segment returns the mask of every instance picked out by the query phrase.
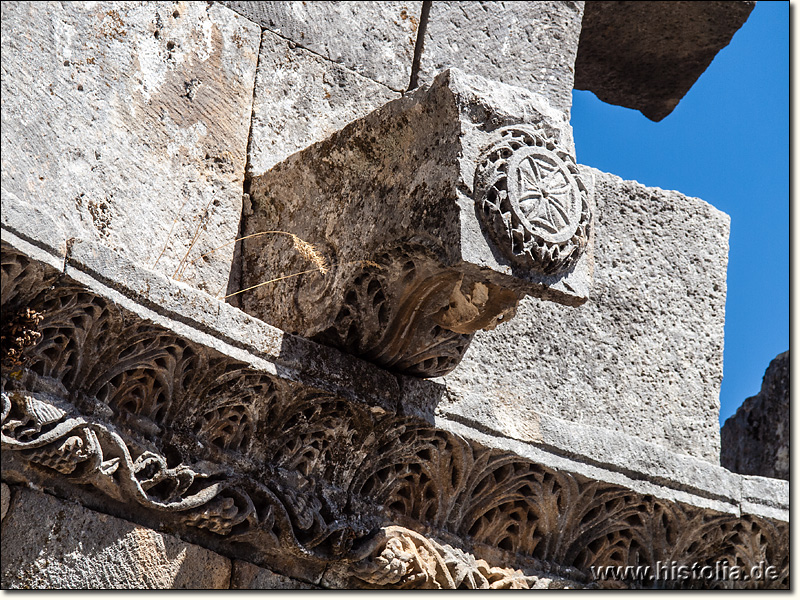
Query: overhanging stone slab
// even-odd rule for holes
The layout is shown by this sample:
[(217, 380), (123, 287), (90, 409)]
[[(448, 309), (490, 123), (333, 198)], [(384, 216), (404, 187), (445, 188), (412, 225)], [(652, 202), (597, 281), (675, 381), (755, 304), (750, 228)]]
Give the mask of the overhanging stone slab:
[(575, 89), (592, 91), (605, 102), (639, 110), (649, 119), (659, 121), (669, 114), (711, 63), (716, 54), (728, 44), (735, 33), (744, 24), (755, 5), (755, 1), (705, 1), (701, 2), (667, 1), (638, 2), (634, 1), (586, 1), (575, 67)]
[[(584, 181), (575, 164), (571, 131), (565, 117), (532, 92), (451, 70), (440, 75), (432, 85), (391, 103), (252, 179), (250, 190), (251, 210), (245, 208), (242, 281), (242, 309), (287, 331), (331, 344), (395, 370), (421, 375), (444, 374), (456, 365), (475, 330), (490, 329), (512, 316), (518, 299), (528, 294), (573, 306), (584, 303), (589, 294), (593, 266), (591, 181)], [(330, 271), (319, 265), (318, 272), (304, 273), (315, 266), (293, 235), (315, 246), (327, 261)], [(268, 280), (295, 273), (303, 274), (264, 285)]]
[[(291, 578), (340, 587), (438, 585), (454, 587), (583, 586), (592, 584), (588, 568), (592, 564), (652, 564), (660, 560), (713, 562), (723, 556), (751, 564), (751, 544), (779, 570), (779, 579), (766, 584), (785, 587), (788, 576), (788, 486), (771, 485), (761, 504), (757, 485), (719, 469), (747, 490), (748, 506), (700, 471), (684, 473), (683, 483), (661, 472), (650, 479), (563, 455), (536, 444), (487, 434), (439, 416), (434, 424), (403, 412), (407, 392), (415, 404), (437, 384), (400, 378), (395, 411), (379, 399), (345, 396), (302, 380), (285, 378), (280, 367), (244, 338), (237, 348), (208, 322), (179, 316), (199, 311), (202, 293), (154, 274), (174, 289), (190, 290), (197, 304), (176, 293), (169, 308), (151, 303), (146, 286), (137, 288), (129, 283), (144, 278), (144, 270), (131, 264), (114, 289), (107, 285), (125, 260), (99, 244), (72, 244), (84, 258), (68, 259), (67, 272), (48, 279), (46, 264), (22, 274), (7, 267), (19, 260), (18, 237), (3, 230), (4, 289), (18, 289), (13, 306), (4, 305), (4, 315), (25, 305), (42, 312), (41, 339), (27, 350), (23, 365), (3, 366), (3, 480), (28, 484), (153, 528), (174, 530), (184, 539), (228, 557), (257, 564)], [(382, 558), (391, 548), (437, 556), (449, 568), (440, 572), (409, 561), (400, 573), (384, 569)], [(237, 312), (205, 295), (206, 305)], [(695, 476), (703, 478), (691, 490), (684, 479)], [(324, 572), (347, 574), (346, 578), (323, 579)], [(669, 542), (679, 529), (682, 543)], [(359, 361), (341, 354), (353, 366)]]

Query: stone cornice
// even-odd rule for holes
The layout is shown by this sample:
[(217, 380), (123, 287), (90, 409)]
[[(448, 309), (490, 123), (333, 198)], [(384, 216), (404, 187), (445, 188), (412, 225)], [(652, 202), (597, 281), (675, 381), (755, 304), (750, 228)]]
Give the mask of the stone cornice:
[[(763, 559), (779, 569), (778, 586), (788, 579), (788, 524), (783, 507), (788, 489), (773, 485), (764, 494), (759, 479), (730, 475), (734, 491), (713, 494), (712, 484), (700, 482), (690, 491), (684, 483), (642, 481), (634, 474), (563, 457), (529, 443), (494, 436), (457, 422), (433, 415), (429, 383), (396, 377), (356, 359), (275, 330), (199, 292), (138, 267), (103, 246), (64, 239), (33, 243), (58, 229), (33, 218), (31, 208), (3, 200), (3, 319), (27, 307), (42, 314), (38, 341), (24, 350), (24, 364), (3, 367), (3, 478), (31, 482), (84, 502), (108, 498), (111, 509), (150, 523), (160, 523), (225, 554), (263, 563), (287, 552), (296, 558), (286, 573), (310, 581), (328, 570), (343, 574), (328, 586), (386, 585), (407, 587), (536, 585), (543, 578), (570, 586), (588, 584), (591, 566), (654, 564), (658, 562), (756, 564)], [(468, 576), (446, 564), (472, 564)]]

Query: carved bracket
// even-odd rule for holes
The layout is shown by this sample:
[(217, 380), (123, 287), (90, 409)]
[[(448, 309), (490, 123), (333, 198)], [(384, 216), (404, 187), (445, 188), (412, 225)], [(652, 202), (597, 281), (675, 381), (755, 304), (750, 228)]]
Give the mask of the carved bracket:
[(384, 253), (368, 265), (359, 269), (335, 288), (342, 292), (329, 295), (327, 300), (314, 303), (301, 302), (298, 314), (307, 317), (310, 323), (323, 311), (336, 316), (327, 320), (331, 324), (320, 332), (307, 331), (314, 340), (340, 348), (388, 368), (419, 376), (440, 376), (455, 368), (469, 345), (473, 333), (481, 329), (491, 329), (514, 316), (518, 299), (515, 293), (490, 283), (477, 282), (459, 271), (441, 269), (423, 248), (406, 245), (392, 252)]
[(569, 126), (556, 117), (544, 99), (525, 90), (488, 81), (453, 70), (439, 75), (430, 87), (390, 103), (325, 140), (298, 153), (251, 181), (252, 210), (245, 212), (243, 257), (243, 288), (287, 274), (308, 271), (309, 265), (294, 249), (258, 232), (278, 229), (295, 234), (318, 247), (331, 263), (330, 272), (309, 274), (254, 288), (242, 295), (242, 310), (282, 329), (338, 347), (389, 368), (420, 376), (442, 376), (457, 365), (475, 331), (492, 328), (513, 317), (518, 300), (527, 294), (573, 306), (586, 302), (592, 277), (591, 198), (575, 163)]

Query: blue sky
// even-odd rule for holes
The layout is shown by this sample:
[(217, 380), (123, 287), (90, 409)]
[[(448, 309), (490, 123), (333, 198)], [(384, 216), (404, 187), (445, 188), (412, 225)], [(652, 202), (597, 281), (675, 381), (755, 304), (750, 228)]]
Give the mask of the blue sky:
[(758, 393), (765, 368), (775, 356), (789, 348), (789, 2), (759, 2), (745, 23), (669, 116), (655, 124), (636, 111), (602, 103), (589, 91), (573, 91), (572, 121), (578, 162), (651, 186), (677, 190), (702, 199), (731, 216), (731, 228), (725, 330), (724, 375), (721, 391), (720, 423), (733, 414), (745, 398)]

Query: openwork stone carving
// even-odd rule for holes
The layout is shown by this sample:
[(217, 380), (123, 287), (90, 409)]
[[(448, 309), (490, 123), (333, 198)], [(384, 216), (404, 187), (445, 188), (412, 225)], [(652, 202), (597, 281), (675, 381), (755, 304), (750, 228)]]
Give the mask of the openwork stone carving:
[[(518, 298), (513, 292), (492, 284), (473, 280), (456, 271), (441, 269), (425, 248), (406, 244), (391, 252), (386, 252), (353, 273), (348, 284), (343, 287), (341, 296), (334, 294), (333, 299), (341, 298), (332, 324), (323, 331), (312, 336), (317, 341), (338, 347), (388, 368), (411, 374), (430, 377), (444, 375), (457, 366), (468, 346), (473, 333), (481, 329), (491, 329), (514, 316)], [(303, 303), (303, 311), (320, 311), (320, 305), (308, 306)]]
[(400, 589), (547, 589), (585, 586), (567, 580), (557, 580), (525, 574), (517, 569), (490, 566), (487, 562), (459, 549), (446, 544), (442, 544), (404, 527), (390, 526), (382, 529), (371, 541), (369, 557), (353, 565), (352, 570), (356, 577), (376, 587), (389, 587)]
[[(506, 451), (484, 447), (418, 419), (389, 412), (262, 371), (135, 315), (86, 285), (58, 275), (3, 245), (3, 312), (22, 304), (43, 313), (38, 343), (23, 350), (23, 366), (3, 366), (2, 425), (3, 463), (41, 486), (57, 482), (80, 500), (89, 487), (120, 503), (131, 516), (152, 510), (174, 526), (230, 545), (232, 555), (245, 546), (262, 556), (291, 553), (298, 561), (341, 564), (366, 585), (417, 587), (521, 587), (544, 584), (516, 571), (520, 566), (584, 585), (590, 583), (591, 565), (712, 564), (721, 559), (748, 568), (764, 561), (778, 569), (778, 580), (711, 582), (718, 587), (788, 587), (788, 523), (745, 514), (740, 516), (653, 497), (617, 485), (541, 465)], [(512, 563), (497, 568), (488, 556), (500, 552)], [(452, 540), (462, 540), (471, 552), (465, 553)], [(653, 582), (622, 582), (647, 588)]]
[(559, 274), (573, 267), (584, 251), (588, 242), (591, 213), (587, 199), (587, 193), (574, 160), (568, 153), (558, 149), (555, 143), (540, 129), (525, 124), (501, 128), (495, 133), (496, 139), (483, 153), (476, 170), (475, 183), (475, 201), (485, 225), (500, 249), (513, 263), (549, 275)]
[(19, 452), (24, 461), (66, 475), (74, 483), (92, 486), (114, 499), (126, 503), (133, 502), (147, 509), (178, 514), (180, 523), (241, 541), (256, 541), (262, 548), (281, 549), (302, 555), (330, 559), (346, 554), (358, 531), (362, 536), (366, 533), (358, 524), (353, 530), (343, 519), (332, 523), (323, 516), (328, 512), (323, 498), (309, 497), (297, 477), (292, 478), (292, 486), (283, 485), (277, 473), (265, 484), (240, 476), (231, 477), (227, 470), (218, 465), (208, 465), (203, 469), (183, 464), (169, 468), (167, 458), (159, 453), (140, 449), (140, 445), (128, 443), (110, 427), (74, 415), (56, 406), (42, 394), (16, 391), (2, 394), (2, 450)]

